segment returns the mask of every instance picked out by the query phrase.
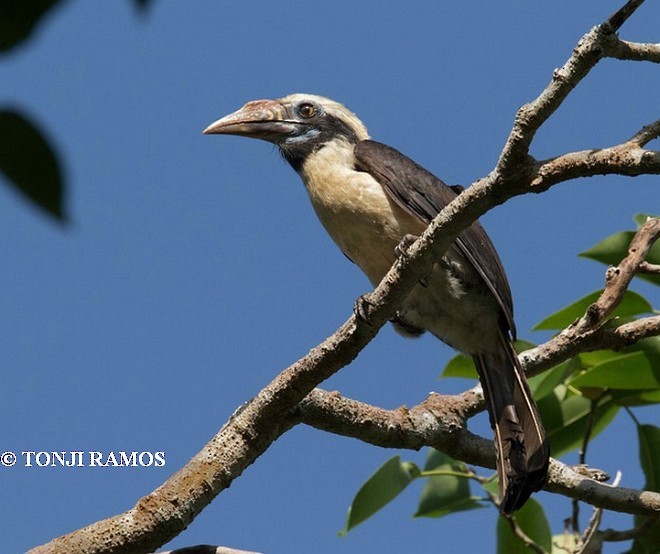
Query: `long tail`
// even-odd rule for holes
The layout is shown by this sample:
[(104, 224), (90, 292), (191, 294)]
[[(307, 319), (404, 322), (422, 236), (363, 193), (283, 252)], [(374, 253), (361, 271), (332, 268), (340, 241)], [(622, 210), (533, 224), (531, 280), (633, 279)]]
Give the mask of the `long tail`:
[(497, 467), (499, 478), (500, 509), (505, 515), (520, 509), (532, 493), (541, 489), (545, 483), (549, 461), (549, 444), (539, 413), (514, 349), (508, 337), (501, 331), (500, 336), (500, 348), (498, 352), (477, 355), (473, 356), (485, 396), (497, 452)]

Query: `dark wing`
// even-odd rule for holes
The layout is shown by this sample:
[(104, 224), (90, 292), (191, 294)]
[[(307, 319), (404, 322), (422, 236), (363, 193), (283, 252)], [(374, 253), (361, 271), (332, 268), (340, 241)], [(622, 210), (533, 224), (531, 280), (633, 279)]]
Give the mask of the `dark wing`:
[[(360, 169), (366, 171), (375, 178), (394, 202), (411, 215), (429, 224), (440, 211), (457, 196), (457, 193), (438, 178), (412, 160), (395, 149), (378, 142), (367, 140), (358, 143), (355, 148), (355, 155)], [(479, 223), (475, 222), (467, 229), (460, 234), (454, 244), (457, 249), (475, 268), (497, 300), (504, 314), (508, 327), (514, 338), (516, 333), (513, 317), (513, 306), (511, 292), (502, 263), (487, 233)]]

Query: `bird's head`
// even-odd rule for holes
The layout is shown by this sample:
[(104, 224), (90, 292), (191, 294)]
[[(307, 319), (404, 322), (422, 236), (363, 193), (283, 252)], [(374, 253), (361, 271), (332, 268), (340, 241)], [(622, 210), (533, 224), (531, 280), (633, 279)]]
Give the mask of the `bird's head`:
[(279, 146), (284, 156), (294, 167), (298, 167), (308, 155), (334, 140), (344, 140), (353, 144), (369, 138), (368, 132), (362, 122), (349, 110), (341, 104), (324, 97), (308, 94), (293, 94), (280, 99), (251, 101), (240, 109), (214, 122), (204, 130), (204, 134), (231, 134), (266, 140)]

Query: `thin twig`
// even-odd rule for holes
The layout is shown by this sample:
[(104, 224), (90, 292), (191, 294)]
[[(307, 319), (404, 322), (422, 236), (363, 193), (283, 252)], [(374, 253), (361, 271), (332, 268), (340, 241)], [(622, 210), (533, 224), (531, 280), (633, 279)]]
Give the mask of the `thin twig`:
[[(585, 466), (586, 464), (586, 455), (588, 446), (592, 433), (595, 416), (598, 405), (605, 393), (601, 393), (596, 399), (592, 399), (590, 405), (590, 411), (585, 426), (582, 443), (579, 452), (578, 464)], [(571, 519), (573, 530), (576, 534), (580, 534), (579, 523), (579, 501), (575, 499), (572, 502), (572, 519)]]
[(608, 18), (607, 22), (611, 27), (614, 32), (618, 31), (625, 22), (635, 11), (638, 8), (643, 4), (644, 0), (629, 0), (628, 2)]
[(625, 41), (617, 38), (607, 50), (607, 57), (627, 61), (640, 61), (645, 62), (660, 63), (660, 43), (640, 43)]
[(228, 547), (213, 545), (195, 545), (197, 546), (185, 547), (168, 551), (161, 551), (155, 554), (259, 554), (261, 553), (250, 551), (233, 549)]
[(639, 268), (639, 272), (641, 273), (653, 275), (660, 275), (660, 264), (652, 264), (645, 261), (640, 264)]
[[(579, 547), (574, 554), (587, 554), (591, 552), (598, 553), (602, 550), (603, 535), (598, 531), (602, 518), (603, 508), (595, 508), (585, 531), (580, 539)], [(610, 487), (618, 487), (622, 477), (622, 473), (618, 471)]]
[(618, 542), (630, 540), (644, 535), (653, 525), (657, 524), (658, 520), (651, 518), (647, 518), (642, 523), (631, 529), (621, 531), (610, 529), (606, 529), (602, 531), (603, 540), (607, 542)]
[[(660, 137), (660, 119), (659, 119), (645, 126), (626, 142), (634, 144), (641, 148), (656, 138)], [(659, 52), (660, 54), (660, 44), (658, 44)]]

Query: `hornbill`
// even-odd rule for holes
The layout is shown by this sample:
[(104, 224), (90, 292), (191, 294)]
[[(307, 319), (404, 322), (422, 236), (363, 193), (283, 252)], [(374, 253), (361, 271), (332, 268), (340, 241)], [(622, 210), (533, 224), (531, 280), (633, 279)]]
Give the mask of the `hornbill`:
[[(203, 133), (238, 135), (266, 140), (277, 145), (283, 156), (301, 177), (319, 219), (342, 252), (364, 272), (374, 286), (380, 282), (395, 260), (458, 193), (396, 149), (371, 140), (363, 123), (343, 105), (324, 97), (306, 94), (293, 94), (280, 99), (251, 101), (237, 111), (212, 123)], [(407, 336), (418, 336), (428, 330), (442, 341), (473, 358), (484, 392), (496, 446), (501, 511), (507, 514), (519, 509), (534, 491), (540, 490), (545, 482), (549, 460), (549, 445), (537, 408), (512, 344), (515, 334), (511, 292), (501, 261), (485, 230), (476, 222), (460, 234), (444, 256), (437, 260), (430, 275), (418, 283), (405, 299), (392, 322), (398, 331)]]

